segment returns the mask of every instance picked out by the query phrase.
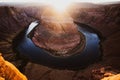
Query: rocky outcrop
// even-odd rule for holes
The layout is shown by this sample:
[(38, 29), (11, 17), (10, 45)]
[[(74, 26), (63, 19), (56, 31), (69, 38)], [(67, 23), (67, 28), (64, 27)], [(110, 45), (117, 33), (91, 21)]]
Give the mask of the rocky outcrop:
[[(37, 64), (30, 62), (26, 65), (25, 65), (20, 68), (25, 68), (25, 73), (29, 80), (73, 80), (95, 80), (106, 79), (111, 78), (112, 79), (115, 75), (118, 77), (120, 75), (116, 75), (120, 73), (120, 63), (119, 65), (120, 57), (120, 49), (119, 51), (120, 43), (120, 23), (120, 6), (119, 4), (115, 4), (113, 5), (100, 5), (96, 7), (93, 7), (81, 8), (82, 6), (77, 10), (71, 10), (71, 16), (73, 17), (74, 21), (82, 23), (88, 25), (93, 28), (97, 30), (100, 34), (101, 38), (101, 43), (100, 43), (102, 46), (103, 59), (99, 62), (91, 65), (84, 69), (80, 70), (73, 71), (69, 70), (60, 70), (49, 68), (48, 67)], [(32, 20), (36, 19), (41, 20), (41, 16), (42, 10), (38, 8), (22, 8), (14, 7), (16, 8), (1, 7), (0, 10), (0, 37), (0, 51), (4, 53), (3, 54), (5, 58), (19, 66), (24, 62), (20, 61), (23, 60), (15, 56), (12, 46), (13, 46), (12, 41), (15, 36), (26, 27), (29, 25)], [(104, 78), (104, 77), (108, 77), (109, 78)], [(113, 80), (117, 80), (116, 78)], [(5, 77), (1, 78), (2, 79)]]
[(2, 77), (0, 77), (0, 80), (6, 80)]
[(120, 74), (116, 74), (118, 75), (111, 75), (110, 77), (106, 77), (100, 80), (120, 80)]
[(30, 24), (30, 22), (34, 20), (33, 18), (27, 16), (25, 13), (18, 9), (11, 7), (0, 7), (0, 16), (1, 14), (0, 19), (0, 52), (4, 53), (3, 55), (5, 59), (13, 61), (14, 60), (16, 55), (13, 48), (14, 47), (13, 42), (14, 38)]
[[(40, 25), (35, 28), (34, 31), (31, 32), (30, 36), (32, 40), (35, 44), (37, 46), (46, 50), (51, 51), (52, 55), (57, 56), (69, 56), (69, 54), (73, 54), (72, 50), (79, 44), (80, 44), (82, 39), (81, 38), (80, 34), (77, 30), (77, 26), (74, 24), (73, 20), (68, 14), (68, 13), (61, 14), (57, 13), (56, 12), (56, 11), (50, 8), (46, 9), (45, 9), (41, 15), (41, 20)], [(31, 36), (32, 35), (34, 36)]]
[(0, 53), (0, 80), (27, 80), (27, 79), (15, 66), (9, 62), (4, 60), (4, 59), (1, 55)]
[[(20, 9), (16, 9), (15, 7), (4, 6), (0, 6), (0, 16), (1, 14), (0, 19), (0, 52), (4, 54), (1, 55), (7, 60), (14, 64), (19, 70), (23, 71), (23, 66), (27, 64), (25, 63), (28, 61), (25, 61), (18, 56), (20, 54), (16, 54), (16, 46), (19, 42), (15, 39), (17, 35), (27, 28), (31, 22), (35, 20), (34, 18), (30, 17), (25, 12), (19, 8)], [(21, 36), (21, 35), (16, 39), (22, 39), (20, 38), (24, 35)]]
[[(101, 43), (102, 47), (103, 59), (98, 63), (93, 64), (95, 65), (90, 65), (90, 66), (84, 69), (75, 71), (66, 70), (62, 70), (50, 69), (50, 71), (49, 72), (49, 68), (45, 70), (47, 70), (44, 76), (41, 78), (35, 79), (38, 80), (40, 79), (43, 80), (53, 79), (58, 80), (60, 79), (65, 80), (99, 80), (105, 77), (113, 76), (114, 75), (118, 74), (120, 69), (119, 67), (120, 55), (119, 56), (120, 51), (119, 49), (120, 45), (119, 45), (120, 40), (119, 33), (120, 35), (119, 29), (120, 31), (119, 25), (120, 27), (119, 21), (120, 17), (119, 16), (120, 6), (117, 4), (114, 5), (100, 5), (96, 7), (92, 8), (94, 7), (81, 8), (81, 7), (77, 10), (71, 10), (73, 14), (72, 16), (74, 19), (74, 21), (89, 25), (91, 27), (97, 30), (101, 37)], [(42, 70), (40, 66), (36, 64), (32, 63), (29, 64), (33, 65), (36, 65), (36, 67), (34, 66), (34, 68), (38, 68), (36, 69)], [(27, 76), (29, 76), (29, 71), (28, 69), (29, 65), (26, 66), (26, 71), (25, 71)], [(34, 73), (37, 71), (34, 69), (31, 71)], [(31, 79), (35, 77), (36, 77), (36, 75), (32, 75)], [(62, 77), (58, 76), (61, 75)], [(71, 75), (66, 75), (69, 74)], [(57, 79), (56, 77), (57, 75)]]
[(117, 32), (119, 32), (120, 28), (119, 26), (120, 24), (119, 25), (120, 14), (119, 16), (120, 12), (120, 5), (118, 4), (114, 5), (116, 4), (110, 5), (98, 5), (98, 6), (93, 4), (93, 6), (97, 6), (98, 7), (83, 8), (81, 7), (83, 6), (78, 7), (78, 6), (73, 10), (75, 11), (71, 10), (69, 10), (73, 12), (70, 12), (75, 21), (78, 22), (86, 24), (97, 30), (101, 33), (103, 37), (107, 37)]
[[(73, 77), (75, 73), (74, 71), (66, 70), (60, 70), (49, 68), (48, 67), (37, 64), (32, 63), (28, 63), (26, 67), (25, 68), (25, 74), (28, 78), (28, 79), (32, 80), (34, 77), (34, 80), (50, 80), (48, 79), (53, 80), (72, 80)], [(36, 71), (36, 75), (35, 73)]]

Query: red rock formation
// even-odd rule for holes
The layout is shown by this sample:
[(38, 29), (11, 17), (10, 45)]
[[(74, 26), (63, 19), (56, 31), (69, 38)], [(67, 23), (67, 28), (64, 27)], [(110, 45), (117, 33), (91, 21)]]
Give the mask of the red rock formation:
[(9, 62), (4, 60), (4, 59), (1, 55), (0, 53), (0, 80), (27, 80), (27, 78), (21, 73), (20, 72), (14, 65)]
[[(97, 30), (101, 33), (103, 37), (107, 37), (111, 35), (115, 32), (118, 32), (120, 29), (119, 24), (120, 26), (119, 21), (120, 21), (119, 19), (120, 15), (119, 17), (120, 11), (120, 6), (119, 4), (109, 5), (96, 5), (92, 4), (94, 7), (86, 8), (83, 7), (83, 9), (81, 6), (76, 8), (75, 9), (74, 11), (70, 10), (72, 11), (71, 14), (75, 21), (86, 24)], [(96, 7), (94, 6), (98, 6)]]
[[(120, 34), (120, 11), (120, 6), (119, 4), (115, 4), (113, 5), (100, 5), (96, 7), (94, 7), (80, 8), (83, 6), (80, 6), (79, 10), (78, 8), (75, 10), (70, 10), (75, 14), (71, 16), (74, 18), (74, 21), (78, 21), (78, 22), (86, 24), (95, 29), (102, 34), (101, 36), (105, 38), (103, 39), (102, 37), (101, 45), (102, 43), (103, 58), (104, 59), (99, 62), (94, 64), (95, 65), (90, 65), (90, 66), (84, 69), (75, 71), (65, 70), (59, 70), (48, 68), (47, 68), (44, 66), (32, 63), (30, 63), (25, 66), (25, 72), (27, 77), (28, 75), (29, 80), (50, 80), (48, 79), (55, 80), (53, 79), (58, 80), (99, 80), (105, 77), (106, 77), (106, 72), (107, 73), (112, 73), (108, 75), (107, 76), (112, 76), (110, 75), (113, 74), (118, 74), (120, 71), (120, 63), (119, 65), (120, 57)], [(26, 22), (27, 22), (26, 25), (29, 25), (30, 22), (25, 21), (23, 20), (29, 20), (32, 18), (30, 17), (35, 18), (41, 20), (41, 9), (38, 8), (40, 7), (34, 8), (29, 7), (27, 8), (20, 8), (16, 7), (16, 11), (17, 10), (19, 11), (14, 13), (17, 15), (13, 15), (7, 16), (9, 15), (5, 13), (10, 11), (9, 10), (9, 9), (4, 8), (0, 8), (0, 24), (5, 23), (6, 23), (6, 27), (4, 27), (0, 25), (0, 45), (4, 46), (2, 47), (0, 47), (0, 51), (5, 52), (2, 54), (8, 53), (10, 53), (6, 55), (6, 58), (10, 60), (13, 59), (13, 51), (11, 52), (6, 52), (13, 49), (11, 48), (13, 47), (5, 45), (9, 43), (11, 45), (13, 44), (8, 42), (10, 41), (9, 40), (13, 41), (13, 36), (11, 39), (12, 34), (12, 30), (17, 32), (20, 33), (14, 27), (22, 27), (19, 25), (23, 25)], [(14, 18), (16, 19), (15, 21), (13, 17), (11, 20), (10, 16), (18, 16)], [(12, 60), (14, 63), (18, 64), (17, 60), (15, 59), (14, 61)], [(3, 18), (2, 17), (2, 16), (6, 17), (5, 19)], [(13, 22), (14, 24), (14, 25), (12, 24)], [(15, 33), (14, 37), (16, 35)], [(94, 6), (93, 3), (92, 5)], [(10, 25), (9, 27), (7, 26)], [(78, 5), (80, 5), (79, 3)], [(19, 29), (21, 28), (17, 28)], [(114, 80), (116, 80), (115, 78)], [(7, 24), (8, 23), (10, 24)]]
[(80, 34), (77, 29), (77, 27), (73, 22), (72, 18), (66, 13), (60, 14), (55, 11), (56, 10), (49, 9), (45, 9), (45, 12), (44, 10), (41, 16), (41, 22), (39, 26), (35, 28), (34, 32), (32, 32), (33, 34), (32, 39), (35, 44), (36, 45), (41, 48), (43, 48), (49, 51), (53, 51), (53, 53), (55, 53), (57, 55), (66, 56), (70, 54), (66, 54), (71, 50), (77, 46), (80, 42)]
[(112, 75), (108, 77), (106, 77), (100, 80), (120, 80), (120, 74), (116, 74), (118, 75)]

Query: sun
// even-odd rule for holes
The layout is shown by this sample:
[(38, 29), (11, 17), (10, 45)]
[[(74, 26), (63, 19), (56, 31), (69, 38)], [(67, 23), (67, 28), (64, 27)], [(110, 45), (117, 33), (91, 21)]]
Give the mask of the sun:
[(64, 12), (72, 2), (72, 0), (49, 0), (47, 3), (53, 7), (56, 11), (60, 12)]

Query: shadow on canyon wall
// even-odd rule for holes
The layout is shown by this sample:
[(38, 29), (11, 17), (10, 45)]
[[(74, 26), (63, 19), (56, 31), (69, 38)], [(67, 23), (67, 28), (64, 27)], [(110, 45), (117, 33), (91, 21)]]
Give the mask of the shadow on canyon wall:
[[(77, 6), (81, 4), (77, 4), (76, 3), (77, 7), (75, 6), (70, 9), (69, 10), (70, 15), (71, 15), (75, 22), (77, 22), (88, 25), (99, 32), (101, 37), (102, 55), (103, 53), (102, 60), (91, 65), (84, 69), (80, 69), (76, 71), (68, 70), (67, 69), (63, 70), (62, 70), (51, 68), (41, 65), (30, 62), (26, 58), (20, 57), (19, 56), (14, 49), (14, 44), (13, 46), (14, 41), (13, 41), (19, 33), (20, 33), (28, 27), (30, 23), (36, 20), (41, 20), (41, 16), (40, 18), (43, 9), (45, 8), (42, 5), (40, 9), (39, 6), (22, 6), (24, 7), (15, 6), (9, 5), (11, 6), (6, 6), (2, 5), (0, 8), (0, 52), (2, 52), (4, 58), (12, 63), (26, 75), (29, 80), (80, 80), (99, 80), (105, 77), (113, 76), (114, 75), (120, 73), (120, 63), (119, 65), (120, 57), (120, 31), (120, 4), (101, 5), (97, 5), (91, 4), (89, 5), (93, 5), (91, 7), (87, 7)], [(112, 80), (116, 80), (118, 79), (114, 79)]]

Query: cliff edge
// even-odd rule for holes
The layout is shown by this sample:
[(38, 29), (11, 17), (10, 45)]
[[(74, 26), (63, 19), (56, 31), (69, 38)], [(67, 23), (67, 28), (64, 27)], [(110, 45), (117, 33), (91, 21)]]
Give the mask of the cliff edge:
[(27, 80), (27, 79), (15, 66), (9, 62), (5, 60), (4, 59), (1, 55), (0, 53), (0, 80)]

